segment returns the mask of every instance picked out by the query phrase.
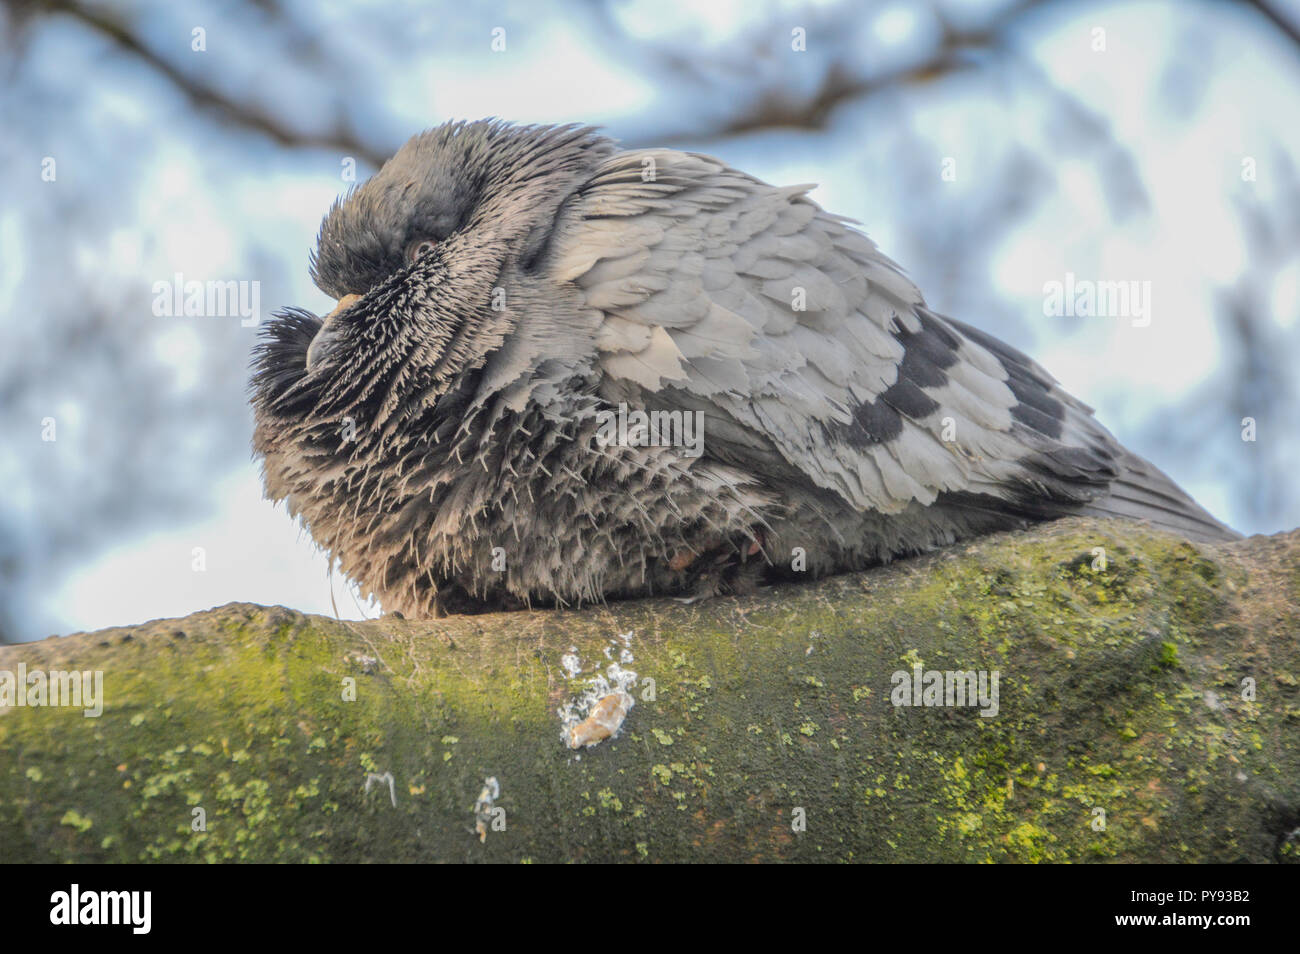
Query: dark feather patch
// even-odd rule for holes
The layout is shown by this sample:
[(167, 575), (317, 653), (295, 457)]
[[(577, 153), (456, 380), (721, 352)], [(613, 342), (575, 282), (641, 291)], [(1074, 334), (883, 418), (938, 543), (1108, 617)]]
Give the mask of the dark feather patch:
[(904, 416), (914, 420), (923, 420), (941, 407), (924, 389), (943, 387), (949, 380), (943, 369), (953, 366), (960, 359), (956, 351), (960, 340), (929, 312), (919, 311), (921, 328), (914, 333), (899, 328), (894, 335), (904, 349), (896, 381), (875, 400), (854, 409), (852, 424), (831, 429), (833, 435), (857, 447), (892, 441), (902, 433)]
[(946, 319), (973, 341), (992, 353), (1002, 364), (1008, 375), (1007, 384), (1019, 403), (1011, 409), (1013, 419), (1053, 439), (1062, 437), (1066, 406), (1051, 395), (1053, 383), (1033, 370), (1033, 361), (1022, 352), (978, 329), (954, 319)]
[(856, 447), (885, 442), (896, 439), (903, 431), (902, 419), (898, 411), (881, 397), (875, 401), (861, 405), (854, 409), (852, 423), (845, 425), (836, 425), (832, 430), (832, 435)]
[(900, 373), (900, 380), (881, 394), (879, 400), (912, 419), (919, 420), (928, 416), (939, 408), (939, 404), (931, 398), (912, 380), (904, 377)]
[(1025, 368), (1003, 362), (1009, 374), (1007, 384), (1019, 403), (1010, 410), (1014, 419), (1054, 439), (1059, 439), (1063, 432), (1063, 423), (1066, 411), (1064, 404), (1048, 394)]
[(909, 351), (914, 350), (921, 354), (939, 369), (945, 369), (954, 365), (958, 360), (959, 339), (935, 316), (923, 307), (916, 312), (921, 324), (921, 330), (914, 334), (902, 333), (896, 336)]
[[(938, 410), (940, 405), (922, 389), (937, 388), (946, 385), (949, 379), (942, 369), (953, 366), (959, 358), (956, 352), (957, 339), (935, 319), (924, 312), (919, 312), (921, 328), (913, 333), (900, 328), (893, 335), (905, 347), (896, 382), (882, 393), (874, 404), (858, 409), (862, 416), (871, 419), (883, 416), (883, 412), (874, 406), (883, 403), (900, 414), (915, 420), (923, 419)], [(892, 438), (878, 437), (877, 442)]]
[(1058, 475), (1081, 481), (1096, 483), (1108, 483), (1119, 476), (1120, 471), (1116, 461), (1116, 453), (1108, 450), (1103, 451), (1080, 447), (1061, 447), (1043, 454), (1044, 461), (1049, 463), (1049, 469)]
[(1063, 430), (1061, 421), (1051, 417), (1031, 405), (1022, 402), (1012, 407), (1010, 412), (1013, 418), (1020, 423), (1046, 436), (1056, 439), (1061, 437)]
[(955, 319), (947, 318), (946, 320), (963, 334), (992, 353), (1007, 367), (1015, 366), (1023, 370), (1028, 378), (1044, 390), (1049, 389), (1052, 383), (1032, 371), (1033, 360), (1022, 352), (979, 329)]

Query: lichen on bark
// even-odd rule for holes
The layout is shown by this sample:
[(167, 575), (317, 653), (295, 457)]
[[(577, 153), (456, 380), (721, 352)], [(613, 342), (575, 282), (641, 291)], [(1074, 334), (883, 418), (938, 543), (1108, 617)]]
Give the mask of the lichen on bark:
[[(0, 649), (0, 670), (102, 670), (106, 701), (98, 719), (64, 707), (0, 710), (0, 861), (1044, 861), (1295, 861), (1300, 817), (1300, 531), (1215, 547), (1193, 545), (1123, 522), (1071, 520), (983, 540), (869, 572), (686, 606), (669, 599), (580, 609), (427, 620), (344, 622), (273, 607), (233, 604), (195, 615)], [(576, 752), (568, 746), (560, 710), (589, 689), (588, 678), (619, 661), (636, 675), (633, 705), (616, 737)], [(926, 670), (998, 672), (999, 710), (991, 718), (970, 707), (897, 707), (891, 701), (893, 673)], [(482, 802), (487, 779), (498, 779), (499, 795)]]

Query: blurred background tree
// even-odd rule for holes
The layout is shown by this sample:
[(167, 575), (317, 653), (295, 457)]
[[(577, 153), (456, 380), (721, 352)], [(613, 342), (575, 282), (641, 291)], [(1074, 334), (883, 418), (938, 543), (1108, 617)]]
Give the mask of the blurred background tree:
[[(236, 598), (326, 612), (344, 586), (283, 512), (260, 500), (244, 390), (255, 331), (235, 318), (167, 318), (153, 314), (155, 282), (257, 281), (263, 317), (284, 303), (328, 310), (328, 300), (307, 281), (306, 254), (328, 204), (415, 132), (454, 117), (597, 123), (629, 146), (662, 145), (714, 154), (771, 182), (821, 182), (814, 199), (853, 218), (917, 279), (933, 307), (996, 333), (1039, 359), (1129, 446), (1154, 460), (1218, 515), (1245, 532), (1273, 532), (1300, 524), (1297, 358), (1300, 354), (1300, 4), (1277, 2), (724, 2), (696, 5), (640, 0), (496, 3), (122, 2), (3, 0), (0, 12), (0, 301), (5, 347), (0, 348), (0, 638), (22, 639), (191, 611)], [(1152, 322), (1046, 316), (1043, 286), (1070, 273), (1084, 279), (1151, 282)], [(353, 595), (338, 604), (345, 616), (374, 612)]]

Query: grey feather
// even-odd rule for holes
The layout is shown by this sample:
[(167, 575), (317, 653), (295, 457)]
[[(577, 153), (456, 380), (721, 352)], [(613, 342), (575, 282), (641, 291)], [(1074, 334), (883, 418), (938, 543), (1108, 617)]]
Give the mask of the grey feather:
[[(1199, 540), (1233, 536), (1151, 465), (1130, 454), (1033, 360), (975, 328), (930, 312), (916, 286), (860, 232), (806, 198), (809, 186), (772, 187), (709, 157), (665, 150), (623, 151), (588, 128), (452, 123), (413, 138), (378, 174), (338, 202), (325, 217), (311, 267), (316, 284), (334, 297), (359, 296), (325, 321), (295, 308), (281, 312), (265, 327), (252, 379), (256, 452), (262, 459), (268, 497), (283, 501), (348, 574), (389, 608), (410, 615), (533, 604), (562, 605), (643, 594), (733, 590), (791, 574), (791, 553), (806, 553), (808, 577), (859, 567), (984, 533), (1079, 512), (1141, 519)], [(622, 404), (634, 410), (698, 414), (704, 423), (702, 454), (680, 446), (622, 446), (601, 440), (601, 425)]]

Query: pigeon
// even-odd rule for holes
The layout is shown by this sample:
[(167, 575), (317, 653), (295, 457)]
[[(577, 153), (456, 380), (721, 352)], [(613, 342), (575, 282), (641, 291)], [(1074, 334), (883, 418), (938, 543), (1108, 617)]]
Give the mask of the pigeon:
[(311, 261), (312, 280), (338, 304), (324, 317), (289, 306), (264, 323), (252, 366), (253, 444), (269, 499), (283, 502), (337, 567), (386, 610), (414, 618), (527, 607), (563, 607), (652, 595), (696, 598), (864, 568), (981, 535), (1077, 514), (1136, 520), (1196, 542), (1236, 538), (1153, 465), (1128, 451), (1035, 361), (999, 339), (929, 308), (916, 284), (848, 219), (821, 209), (805, 185), (772, 186), (711, 156), (669, 149), (625, 149), (590, 126), (525, 125), (490, 120), (447, 123), (412, 137), (375, 175), (337, 200), (324, 217)]

